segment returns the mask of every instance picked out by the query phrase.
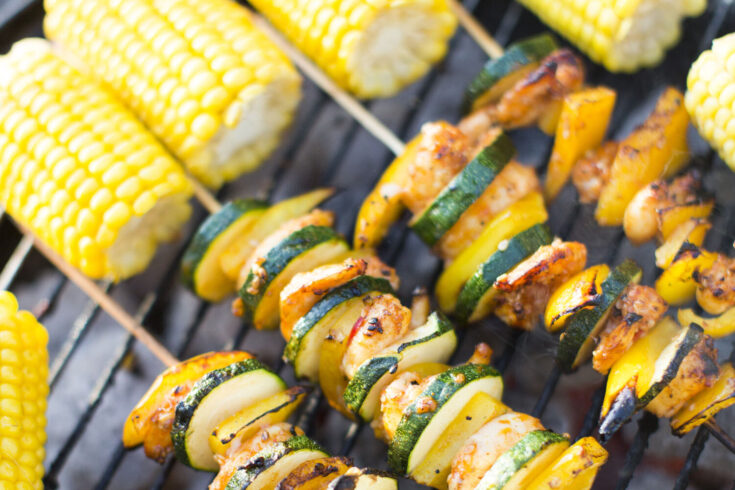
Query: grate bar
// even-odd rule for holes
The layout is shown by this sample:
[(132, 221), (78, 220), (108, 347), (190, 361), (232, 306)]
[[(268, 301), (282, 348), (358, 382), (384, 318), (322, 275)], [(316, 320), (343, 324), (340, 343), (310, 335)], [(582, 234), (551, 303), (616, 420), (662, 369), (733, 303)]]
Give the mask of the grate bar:
[(33, 239), (25, 234), (11, 255), (5, 266), (0, 274), (0, 290), (7, 290), (14, 280), (28, 255), (33, 247)]
[(700, 427), (697, 432), (694, 440), (690, 447), (685, 463), (675, 483), (674, 490), (685, 490), (688, 486), (691, 473), (696, 467), (699, 458), (709, 437), (709, 431), (704, 427)]
[(638, 422), (638, 430), (632, 445), (627, 454), (624, 466), (619, 473), (619, 478), (616, 486), (616, 490), (622, 490), (626, 489), (632, 478), (635, 470), (640, 463), (647, 447), (650, 436), (658, 429), (659, 423), (658, 418), (649, 412), (644, 412)]

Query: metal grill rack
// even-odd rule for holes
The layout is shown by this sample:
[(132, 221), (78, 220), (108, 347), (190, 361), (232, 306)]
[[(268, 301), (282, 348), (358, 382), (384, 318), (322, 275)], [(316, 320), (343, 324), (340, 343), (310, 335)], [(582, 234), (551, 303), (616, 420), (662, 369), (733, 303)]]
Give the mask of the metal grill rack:
[[(162, 467), (144, 458), (141, 451), (125, 452), (119, 440), (125, 415), (161, 369), (160, 363), (29, 247), (7, 218), (0, 217), (0, 261), (6, 265), (0, 275), (0, 287), (13, 289), (23, 307), (34, 310), (49, 329), (51, 366), (46, 488), (204, 488), (212, 477), (171, 461)], [(222, 190), (219, 198), (247, 195), (280, 199), (317, 186), (329, 185), (344, 190), (325, 205), (338, 213), (338, 230), (349, 236), (358, 206), (393, 155), (323, 93), (306, 81), (304, 99), (292, 131), (266, 166)], [(199, 301), (179, 284), (177, 267), (186, 236), (163, 249), (145, 274), (119, 285), (103, 284), (104, 289), (116, 298), (177, 355), (183, 358), (209, 350), (235, 347), (252, 351), (293, 383), (291, 372), (279, 359), (283, 343), (277, 332), (257, 332), (230, 315), (228, 305), (210, 305)], [(496, 352), (495, 365), (506, 373), (506, 397), (511, 406), (543, 418), (546, 426), (578, 437), (595, 431), (605, 382), (587, 368), (567, 378), (552, 366), (553, 337), (541, 332), (517, 333), (491, 318), (464, 333), (455, 361), (466, 359), (476, 341), (489, 340)], [(735, 476), (731, 456), (717, 452), (717, 444), (706, 445), (709, 435), (704, 429), (680, 442), (665, 431), (653, 416), (642, 415), (622, 431), (607, 445), (612, 455), (598, 479), (598, 488), (686, 488), (690, 479), (702, 488), (730, 487)], [(735, 30), (735, 7), (727, 0), (711, 0), (706, 14), (685, 24), (685, 37), (661, 67), (631, 76), (615, 76), (588, 62), (590, 81), (618, 88), (619, 98), (611, 130), (613, 135), (624, 135), (645, 117), (665, 83), (683, 87), (688, 66), (716, 35)], [(417, 132), (422, 122), (443, 118), (455, 120), (463, 89), (487, 58), (464, 32), (458, 32), (446, 61), (396, 98), (368, 103), (367, 108), (405, 140)], [(590, 208), (578, 205), (574, 191), (567, 188), (550, 209), (551, 227), (558, 235), (588, 244), (590, 262), (617, 262), (631, 255), (644, 265), (647, 284), (655, 277), (652, 245), (634, 249), (617, 230), (596, 227)], [(385, 447), (374, 440), (370, 428), (351, 424), (327, 406), (316, 390), (300, 412), (299, 425), (333, 452), (352, 456), (362, 466), (384, 467)], [(735, 237), (735, 176), (701, 143), (693, 147), (699, 165), (707, 171), (707, 184), (716, 192), (718, 207), (706, 246), (725, 251)], [(389, 235), (380, 255), (398, 268), (404, 300), (416, 285), (433, 285), (441, 264), (405, 227)], [(516, 2), (467, 0), (465, 4), (502, 44), (546, 29)], [(21, 37), (41, 34), (42, 9), (39, 0), (0, 0), (0, 53)], [(551, 141), (533, 129), (513, 133), (523, 162), (544, 168)], [(717, 477), (706, 480), (695, 468), (704, 449), (720, 461)], [(649, 462), (646, 454), (658, 451), (661, 444), (675, 446), (663, 481), (660, 461)], [(205, 217), (204, 210), (198, 207), (187, 234)], [(733, 348), (726, 342), (718, 343), (722, 357)], [(405, 479), (400, 488), (419, 488)], [(655, 448), (645, 452), (652, 436)]]

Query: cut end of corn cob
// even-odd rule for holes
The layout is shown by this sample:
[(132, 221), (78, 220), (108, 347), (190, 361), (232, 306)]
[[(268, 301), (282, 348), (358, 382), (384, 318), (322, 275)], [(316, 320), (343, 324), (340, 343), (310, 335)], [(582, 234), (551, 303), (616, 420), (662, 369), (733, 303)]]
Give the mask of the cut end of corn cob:
[(210, 187), (217, 187), (258, 166), (275, 149), (282, 133), (290, 123), (301, 96), (301, 78), (289, 61), (254, 25), (247, 10), (229, 0), (157, 0), (92, 0), (81, 2), (70, 0), (47, 0), (44, 29), (47, 35), (84, 64), (94, 77), (104, 82), (186, 166), (190, 173)]
[(18, 303), (11, 293), (2, 290), (0, 294), (0, 347), (2, 354), (0, 358), (0, 400), (0, 489), (42, 489), (43, 463), (45, 454), (44, 445), (46, 441), (46, 412), (48, 391), (48, 359), (47, 348), (48, 336), (44, 327), (28, 311), (18, 311)]
[(453, 34), (458, 22), (445, 0), (351, 0), (347, 1), (317, 0), (306, 2), (302, 0), (255, 0), (251, 3), (297, 46), (344, 88), (359, 97), (366, 98), (391, 96), (426, 73), (432, 65), (446, 54), (449, 39)]
[(15, 44), (8, 55), (0, 57), (0, 204), (18, 221), (28, 227), (69, 262), (93, 278), (123, 279), (142, 271), (150, 261), (159, 243), (172, 239), (190, 215), (189, 198), (193, 190), (182, 169), (132, 114), (109, 93), (55, 55), (49, 43), (41, 39), (28, 39)]
[(716, 149), (723, 160), (735, 171), (735, 32), (715, 40), (711, 50), (703, 52), (691, 67), (687, 82), (688, 89), (685, 98), (685, 104), (694, 124), (702, 136)]
[(592, 0), (588, 1), (572, 0), (518, 0), (532, 11), (544, 22), (568, 39), (593, 60), (604, 65), (609, 70), (615, 72), (631, 72), (658, 64), (663, 58), (667, 49), (674, 45), (680, 37), (681, 24), (683, 17), (700, 15), (706, 8), (706, 0)]

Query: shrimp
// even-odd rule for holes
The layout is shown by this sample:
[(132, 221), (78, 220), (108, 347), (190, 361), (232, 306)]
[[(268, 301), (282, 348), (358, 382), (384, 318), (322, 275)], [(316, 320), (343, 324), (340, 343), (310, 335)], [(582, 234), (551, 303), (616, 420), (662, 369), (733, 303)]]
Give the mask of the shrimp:
[(464, 212), (453, 226), (444, 234), (436, 245), (436, 249), (439, 255), (446, 260), (453, 260), (470, 244), (481, 234), (485, 224), (497, 214), (528, 194), (540, 188), (539, 181), (534, 169), (511, 160), (495, 178), (475, 202)]
[(342, 371), (351, 379), (359, 367), (363, 362), (377, 355), (403, 337), (410, 330), (411, 310), (403, 306), (397, 298), (391, 295), (380, 295), (371, 298), (364, 307), (350, 334), (342, 363)]
[(367, 264), (367, 267), (365, 271), (365, 275), (386, 279), (390, 284), (394, 290), (398, 290), (400, 284), (400, 280), (394, 268), (384, 263), (380, 258), (375, 255), (371, 255), (364, 258)]
[(723, 313), (728, 309), (735, 306), (735, 258), (729, 258), (723, 254), (719, 254), (711, 267), (701, 271), (697, 271), (693, 278), (698, 284), (696, 294), (697, 301), (704, 310), (711, 314), (716, 315)]
[(593, 353), (593, 368), (603, 374), (607, 373), (615, 362), (633, 345), (635, 341), (644, 336), (658, 321), (668, 309), (668, 305), (660, 295), (652, 287), (637, 285), (630, 285), (624, 291), (616, 303), (615, 308), (602, 331), (600, 341)]
[(511, 412), (495, 418), (484, 425), (468, 439), (452, 460), (448, 481), (449, 490), (467, 490), (474, 489), (479, 483), (484, 475), (493, 465), (499, 457), (519, 441), (527, 434), (535, 430), (545, 430), (539, 419), (522, 413)]
[(379, 411), (372, 424), (376, 437), (388, 443), (393, 439), (396, 430), (402, 418), (404, 410), (419, 397), (426, 387), (436, 376), (423, 377), (416, 373), (409, 370), (398, 375), (383, 391), (380, 396)]
[(609, 180), (611, 169), (618, 151), (619, 143), (614, 141), (608, 141), (597, 148), (589, 151), (579, 160), (575, 164), (572, 171), (572, 181), (579, 194), (580, 202), (585, 203), (593, 203), (598, 200), (603, 189)]
[(495, 314), (508, 325), (528, 330), (532, 329), (543, 312), (552, 292), (568, 279), (584, 268), (587, 252), (584, 244), (577, 242), (566, 242), (556, 239), (552, 244), (540, 247), (534, 254), (497, 279), (494, 286), (499, 292), (495, 300)]

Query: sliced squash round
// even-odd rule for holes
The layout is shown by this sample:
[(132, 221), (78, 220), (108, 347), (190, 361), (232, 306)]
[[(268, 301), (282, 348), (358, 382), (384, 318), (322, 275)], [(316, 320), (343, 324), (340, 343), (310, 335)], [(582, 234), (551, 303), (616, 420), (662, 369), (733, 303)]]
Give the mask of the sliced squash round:
[(343, 457), (330, 457), (306, 461), (297, 467), (284, 479), (278, 485), (277, 490), (321, 490), (327, 487), (333, 481), (348, 471), (351, 467), (351, 462), (349, 458)]
[(579, 440), (565, 450), (557, 460), (543, 470), (528, 486), (528, 490), (587, 490), (592, 487), (598, 470), (607, 460), (609, 454), (593, 437), (586, 437)]
[(697, 394), (681, 409), (671, 418), (670, 425), (674, 434), (681, 436), (711, 419), (721, 410), (735, 404), (735, 370), (729, 361), (720, 367), (720, 375), (715, 384)]
[(553, 292), (547, 304), (544, 315), (544, 322), (548, 331), (553, 333), (564, 329), (569, 318), (581, 309), (594, 308), (599, 298), (602, 288), (602, 283), (610, 273), (610, 267), (606, 264), (600, 264), (590, 267), (576, 274)]
[(207, 218), (197, 230), (183, 255), (181, 265), (182, 279), (185, 285), (194, 291), (197, 295), (206, 300), (215, 302), (220, 301), (236, 291), (235, 282), (227, 276), (220, 266), (220, 257), (233, 243), (246, 236), (266, 210), (268, 205), (262, 201), (246, 199), (238, 199), (227, 203), (218, 211)]
[(210, 435), (219, 424), (243, 408), (254, 404), (286, 389), (286, 385), (281, 378), (255, 359), (247, 359), (207, 373), (197, 381), (186, 398), (177, 405), (171, 435), (175, 453), (179, 461), (193, 468), (205, 471), (216, 471), (219, 467), (213, 456), (208, 440)]
[(340, 477), (332, 482), (327, 488), (327, 490), (398, 490), (398, 484), (396, 479), (389, 474), (378, 470), (370, 469), (361, 469), (353, 467)]

